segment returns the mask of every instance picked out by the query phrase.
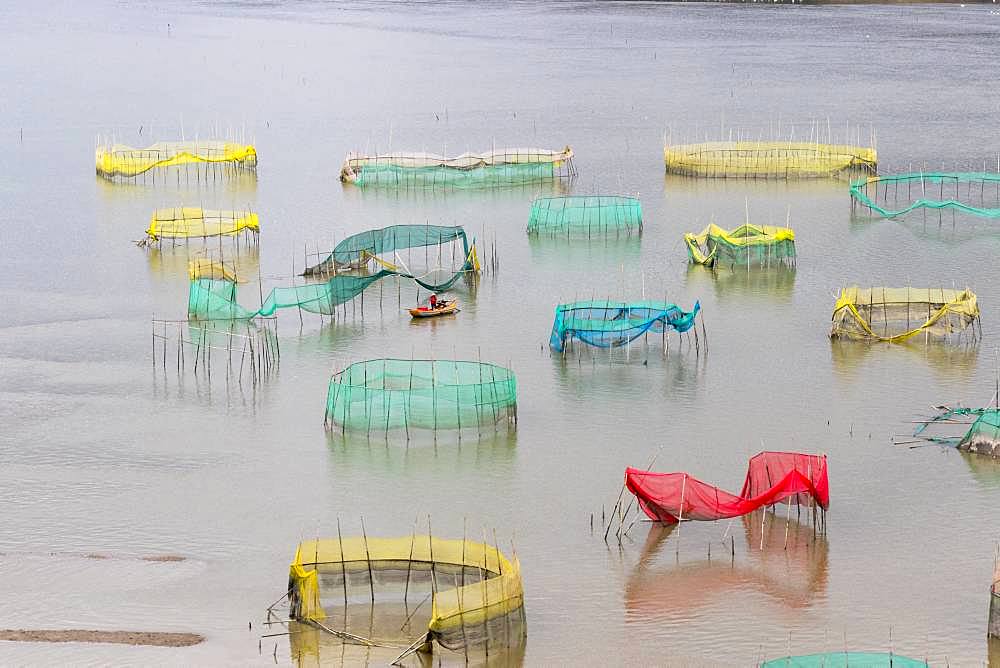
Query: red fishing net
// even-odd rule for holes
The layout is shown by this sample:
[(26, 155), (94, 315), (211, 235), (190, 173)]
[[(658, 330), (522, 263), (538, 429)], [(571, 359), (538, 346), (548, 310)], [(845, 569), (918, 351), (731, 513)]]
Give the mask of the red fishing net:
[(750, 459), (744, 487), (738, 496), (696, 479), (685, 473), (657, 473), (630, 468), (626, 469), (626, 486), (637, 498), (640, 506), (650, 518), (667, 523), (676, 523), (679, 519), (709, 521), (745, 515), (761, 507), (782, 502), (809, 505), (813, 502), (825, 510), (829, 507), (829, 487), (826, 456), (784, 452), (762, 452)]

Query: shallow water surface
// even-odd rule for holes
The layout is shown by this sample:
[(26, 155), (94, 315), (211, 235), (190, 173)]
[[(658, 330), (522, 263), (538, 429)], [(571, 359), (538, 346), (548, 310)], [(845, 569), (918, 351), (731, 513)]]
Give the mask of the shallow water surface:
[[(260, 640), (264, 610), (286, 588), (287, 568), (299, 539), (333, 534), (339, 516), (346, 532), (401, 536), (430, 514), (436, 536), (492, 529), (522, 560), (528, 625), (524, 664), (754, 665), (760, 658), (843, 649), (895, 651), (939, 664), (984, 665), (991, 651), (984, 636), (1000, 500), (1000, 468), (938, 446), (909, 449), (889, 443), (938, 403), (982, 405), (994, 392), (1000, 286), (994, 267), (1000, 234), (994, 222), (947, 214), (883, 222), (853, 213), (844, 181), (744, 182), (664, 177), (661, 153), (664, 134), (695, 141), (737, 127), (809, 134), (876, 129), (883, 172), (922, 166), (974, 169), (997, 160), (1000, 92), (989, 80), (1000, 35), (1000, 17), (991, 6), (690, 7), (656, 3), (234, 3), (17, 3), (1, 8), (0, 115), (0, 292), (5, 314), (0, 330), (0, 591), (5, 592), (0, 627), (129, 629), (204, 633), (206, 643), (183, 649), (0, 643), (0, 664), (250, 664), (294, 661), (297, 645), (282, 636)], [(136, 249), (153, 209), (181, 204), (257, 210), (262, 227), (258, 249), (240, 255), (241, 268), (270, 287), (303, 268), (305, 255), (363, 229), (406, 223), (459, 224), (495, 249), (501, 268), (471, 291), (456, 290), (464, 311), (448, 321), (412, 323), (403, 309), (416, 295), (390, 280), (335, 322), (280, 312), (281, 368), (256, 388), (152, 367), (150, 317), (185, 317), (187, 249)], [(352, 360), (428, 357), (488, 360), (513, 367), (519, 379), (518, 431), (410, 443), (324, 432), (323, 415), (329, 374)], [(611, 511), (626, 465), (681, 471), (738, 491), (749, 457), (764, 448), (828, 453), (832, 496), (827, 535), (814, 537), (811, 524), (781, 515), (663, 529), (638, 521), (619, 545), (603, 541), (599, 514)], [(411, 149), (453, 154), (508, 145), (559, 148), (574, 147), (579, 178), (567, 185), (448, 193), (396, 193), (341, 186), (336, 173), (348, 150)], [(978, 348), (830, 343), (827, 328), (837, 290), (850, 285), (970, 287), (981, 297), (984, 338)], [(643, 297), (702, 306), (709, 351), (652, 338), (627, 352), (551, 356), (546, 347), (555, 303), (579, 299)], [(133, 145), (228, 133), (252, 137), (260, 157), (257, 177), (199, 184), (195, 178), (112, 184), (93, 176), (92, 150), (99, 135)], [(645, 223), (641, 239), (569, 244), (524, 234), (532, 197), (560, 192), (634, 194), (643, 200)], [(682, 232), (742, 223), (748, 210), (752, 222), (794, 226), (799, 260), (793, 269), (707, 272), (687, 265)], [(258, 303), (257, 285), (240, 286), (241, 304)], [(177, 563), (136, 559), (162, 553), (186, 557)], [(339, 663), (341, 654), (321, 652), (323, 663)]]

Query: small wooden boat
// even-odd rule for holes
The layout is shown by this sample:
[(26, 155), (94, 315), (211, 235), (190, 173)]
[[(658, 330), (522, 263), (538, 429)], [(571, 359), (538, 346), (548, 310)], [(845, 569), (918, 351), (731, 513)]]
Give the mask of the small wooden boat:
[(456, 300), (451, 300), (442, 306), (432, 309), (428, 306), (421, 306), (409, 309), (410, 315), (414, 318), (419, 318), (434, 317), (457, 313), (459, 309), (459, 302)]

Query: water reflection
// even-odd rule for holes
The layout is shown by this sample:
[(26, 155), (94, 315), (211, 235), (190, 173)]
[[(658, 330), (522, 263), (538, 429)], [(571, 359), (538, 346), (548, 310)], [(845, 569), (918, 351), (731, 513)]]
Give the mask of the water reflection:
[(188, 280), (189, 261), (206, 258), (217, 261), (222, 260), (228, 269), (234, 269), (239, 283), (257, 279), (260, 269), (260, 256), (257, 244), (247, 246), (242, 244), (238, 246), (230, 240), (226, 240), (223, 244), (219, 244), (218, 239), (206, 240), (199, 239), (173, 246), (149, 247), (146, 251), (150, 275), (154, 282), (165, 279), (171, 282), (179, 278)]
[(245, 203), (257, 195), (257, 175), (254, 171), (237, 170), (229, 174), (209, 174), (207, 179), (204, 174), (193, 169), (188, 170), (172, 168), (162, 172), (151, 173), (144, 178), (118, 182), (113, 182), (95, 175), (95, 180), (98, 196), (106, 204), (112, 204), (139, 199), (146, 200), (152, 193), (170, 202), (182, 202), (192, 205), (203, 201), (208, 193), (217, 204), (231, 200)]
[(974, 343), (966, 343), (953, 345), (933, 342), (926, 344), (916, 339), (900, 343), (871, 343), (838, 339), (830, 339), (831, 355), (835, 371), (842, 377), (855, 379), (863, 368), (877, 356), (901, 359), (908, 363), (921, 359), (944, 378), (963, 380), (969, 379), (975, 372), (980, 347)]
[(605, 349), (592, 347), (577, 341), (562, 354), (550, 352), (557, 388), (575, 398), (595, 399), (614, 396), (616, 401), (621, 397), (647, 392), (659, 395), (665, 392), (671, 395), (694, 395), (702, 386), (702, 378), (708, 363), (708, 354), (704, 349), (696, 350), (693, 336), (646, 334), (626, 347)]
[[(399, 629), (393, 628), (398, 639), (375, 646), (347, 643), (320, 628), (292, 621), (288, 626), (291, 659), (298, 667), (321, 666), (387, 666), (418, 638), (403, 638)], [(523, 665), (526, 644), (523, 640), (516, 644), (504, 647), (490, 646), (488, 654), (484, 648), (470, 648), (467, 653), (463, 651), (452, 651), (435, 644), (433, 652), (417, 652), (409, 655), (398, 664), (392, 664), (416, 668), (420, 667), (462, 665), (498, 668)], [(375, 621), (380, 620), (383, 625), (387, 624), (385, 613), (389, 610), (372, 610), (369, 638), (375, 635)], [(392, 620), (406, 624), (406, 620), (392, 616)]]
[[(745, 205), (745, 197), (764, 198), (772, 201), (788, 195), (802, 196), (807, 198), (836, 196), (841, 197), (849, 192), (849, 178), (838, 177), (811, 179), (756, 179), (734, 178), (699, 178), (667, 173), (664, 177), (664, 186), (669, 195), (679, 195), (696, 197), (717, 196), (731, 194), (739, 196), (739, 203), (741, 207)], [(723, 228), (728, 225), (717, 221)]]
[(450, 205), (470, 204), (477, 207), (483, 207), (491, 203), (508, 202), (525, 203), (524, 224), (526, 225), (531, 201), (538, 197), (567, 195), (573, 191), (574, 178), (562, 178), (542, 182), (479, 188), (422, 187), (394, 188), (383, 186), (360, 187), (349, 183), (342, 184), (343, 199), (349, 203), (362, 203), (385, 202), (398, 209), (400, 202), (446, 202)]
[(983, 489), (1000, 489), (1000, 459), (995, 458), (987, 455), (958, 451), (959, 456), (965, 461), (969, 468), (973, 478)]
[[(761, 593), (791, 610), (807, 609), (824, 597), (828, 582), (829, 545), (827, 537), (813, 530), (803, 509), (802, 521), (797, 521), (795, 509), (787, 523), (783, 509), (775, 513), (764, 511), (744, 516), (734, 521), (734, 526), (742, 526), (741, 536), (719, 541), (717, 531), (718, 523), (704, 527), (651, 525), (637, 562), (625, 584), (626, 621), (662, 621), (689, 618), (693, 611), (748, 591)], [(708, 542), (713, 542), (709, 559), (707, 547)]]
[(394, 433), (387, 438), (384, 433), (370, 435), (330, 430), (326, 433), (327, 446), (334, 469), (341, 475), (354, 472), (379, 479), (424, 476), (445, 479), (472, 471), (490, 471), (491, 478), (507, 479), (514, 470), (517, 454), (517, 432), (504, 426), (490, 427), (480, 429), (449, 430), (438, 431), (412, 430), (409, 439)]
[(589, 271), (606, 271), (617, 270), (622, 264), (637, 266), (641, 255), (641, 239), (640, 235), (586, 239), (588, 238), (545, 235), (530, 235), (528, 239), (532, 263), (543, 267), (547, 270), (579, 271), (585, 269)]
[(796, 267), (783, 265), (768, 267), (752, 267), (749, 271), (724, 267), (710, 268), (689, 263), (685, 278), (686, 287), (695, 292), (711, 288), (720, 303), (731, 302), (741, 302), (749, 298), (757, 299), (765, 302), (786, 303), (791, 302), (794, 291), (796, 272)]
[(916, 238), (942, 243), (948, 246), (956, 246), (985, 237), (995, 238), (1000, 237), (1000, 229), (994, 220), (986, 219), (969, 214), (957, 213), (953, 210), (945, 213), (941, 210), (929, 211), (925, 209), (916, 210), (904, 215), (889, 219), (877, 215), (869, 215), (866, 209), (859, 208), (852, 211), (849, 221), (850, 234), (857, 235), (870, 233), (880, 225), (889, 225), (902, 228)]

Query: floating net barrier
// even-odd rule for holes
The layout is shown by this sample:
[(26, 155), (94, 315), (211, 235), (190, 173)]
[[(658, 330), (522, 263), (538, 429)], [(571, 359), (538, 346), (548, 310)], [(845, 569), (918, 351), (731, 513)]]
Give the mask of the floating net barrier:
[(166, 239), (175, 244), (179, 241), (185, 243), (193, 239), (203, 240), (226, 237), (237, 238), (241, 236), (247, 237), (247, 241), (257, 243), (259, 232), (259, 220), (257, 214), (249, 211), (221, 210), (208, 210), (196, 207), (160, 208), (154, 211), (145, 237), (136, 243), (141, 247), (161, 244)]
[[(389, 260), (378, 257), (385, 254), (417, 248), (438, 247), (435, 258), (440, 264), (445, 254), (442, 246), (461, 241), (461, 254), (459, 260), (470, 258), (473, 271), (479, 271), (478, 255), (470, 249), (467, 236), (462, 226), (416, 225), (409, 224), (369, 230), (350, 236), (339, 242), (328, 256), (317, 264), (308, 267), (303, 271), (303, 276), (325, 276), (341, 271), (358, 270), (372, 263), (393, 271), (399, 271), (400, 266), (405, 266), (409, 263), (399, 256)], [(455, 246), (451, 245), (452, 266), (455, 266)], [(430, 261), (431, 255), (427, 253), (424, 260)]]
[[(302, 311), (334, 317), (337, 307), (362, 294), (366, 288), (386, 277), (393, 276), (410, 279), (416, 284), (430, 291), (439, 293), (449, 290), (461, 279), (477, 275), (480, 270), (474, 243), (461, 268), (456, 272), (435, 269), (419, 276), (394, 268), (382, 269), (373, 274), (359, 275), (336, 274), (324, 282), (273, 288), (264, 300), (260, 308), (255, 310), (245, 308), (236, 301), (236, 282), (214, 278), (198, 278), (191, 281), (189, 286), (188, 311), (190, 317), (210, 319), (246, 319), (262, 316), (267, 317), (284, 308), (296, 308)], [(392, 266), (382, 261), (382, 266)]]
[(759, 226), (748, 223), (728, 231), (711, 223), (698, 234), (686, 233), (684, 237), (690, 262), (707, 266), (749, 267), (753, 266), (764, 267), (780, 264), (794, 265), (796, 255), (795, 246), (795, 236), (793, 230), (787, 227)]
[(256, 171), (257, 157), (255, 148), (251, 145), (215, 140), (196, 140), (197, 141), (161, 142), (141, 149), (119, 144), (101, 146), (96, 149), (96, 171), (98, 175), (110, 180), (133, 178), (154, 170), (188, 165), (225, 168), (236, 171)]
[(557, 352), (564, 352), (568, 343), (575, 339), (594, 347), (607, 348), (624, 346), (647, 333), (660, 333), (665, 335), (668, 330), (684, 333), (694, 328), (696, 317), (701, 308), (698, 301), (688, 313), (672, 303), (655, 301), (618, 302), (605, 300), (588, 300), (557, 305), (550, 340), (550, 347)]
[(396, 538), (343, 537), (306, 540), (299, 545), (289, 571), (287, 595), (291, 619), (311, 625), (349, 643), (363, 644), (372, 647), (396, 647), (398, 660), (415, 651), (433, 651), (437, 648), (461, 652), (477, 647), (500, 649), (523, 642), (525, 635), (524, 594), (518, 557), (508, 558), (497, 546), (465, 539), (447, 539), (415, 534)]
[(533, 200), (527, 227), (528, 235), (558, 235), (588, 237), (624, 236), (641, 235), (642, 227), (642, 210), (640, 201), (634, 197), (611, 195), (598, 195), (592, 196), (573, 195), (558, 197), (541, 197)]
[(429, 153), (392, 153), (368, 156), (351, 153), (347, 157), (340, 173), (340, 181), (364, 187), (373, 186), (400, 188), (482, 188), (518, 185), (529, 183), (571, 178), (576, 175), (572, 149), (568, 146), (559, 151), (539, 148), (505, 148), (479, 154), (467, 153), (451, 158)]
[(826, 456), (786, 452), (772, 452), (764, 451), (751, 458), (742, 491), (736, 495), (699, 480), (686, 473), (656, 473), (627, 467), (625, 474), (625, 487), (635, 496), (642, 511), (652, 520), (670, 524), (685, 520), (712, 521), (742, 516), (764, 507), (782, 503), (826, 511), (829, 507), (829, 489)]
[(832, 652), (816, 654), (795, 656), (788, 656), (759, 663), (760, 668), (926, 668), (930, 665), (925, 660), (918, 660), (892, 653), (866, 652)]
[(665, 145), (664, 159), (667, 172), (689, 176), (728, 178), (810, 178), (829, 177), (856, 170), (875, 173), (877, 166), (877, 154), (875, 149), (852, 145), (788, 141), (717, 141), (691, 144)]
[(943, 210), (947, 209), (986, 218), (1000, 218), (1000, 173), (985, 172), (949, 172), (911, 173), (882, 176), (875, 176), (853, 181), (850, 186), (853, 207), (867, 207), (872, 213), (891, 218), (905, 215), (917, 209)]
[(374, 359), (354, 363), (333, 375), (329, 383), (324, 422), (328, 429), (387, 432), (405, 429), (408, 438), (411, 429), (442, 430), (476, 428), (504, 423), (517, 427), (517, 385), (514, 373), (505, 367), (479, 361)]
[(898, 343), (922, 334), (928, 339), (950, 339), (968, 330), (973, 340), (977, 340), (975, 327), (969, 326), (979, 323), (980, 315), (976, 295), (969, 290), (922, 288), (886, 288), (882, 287), (862, 288), (855, 286), (842, 289), (835, 305), (832, 318), (831, 338), (841, 338)]

